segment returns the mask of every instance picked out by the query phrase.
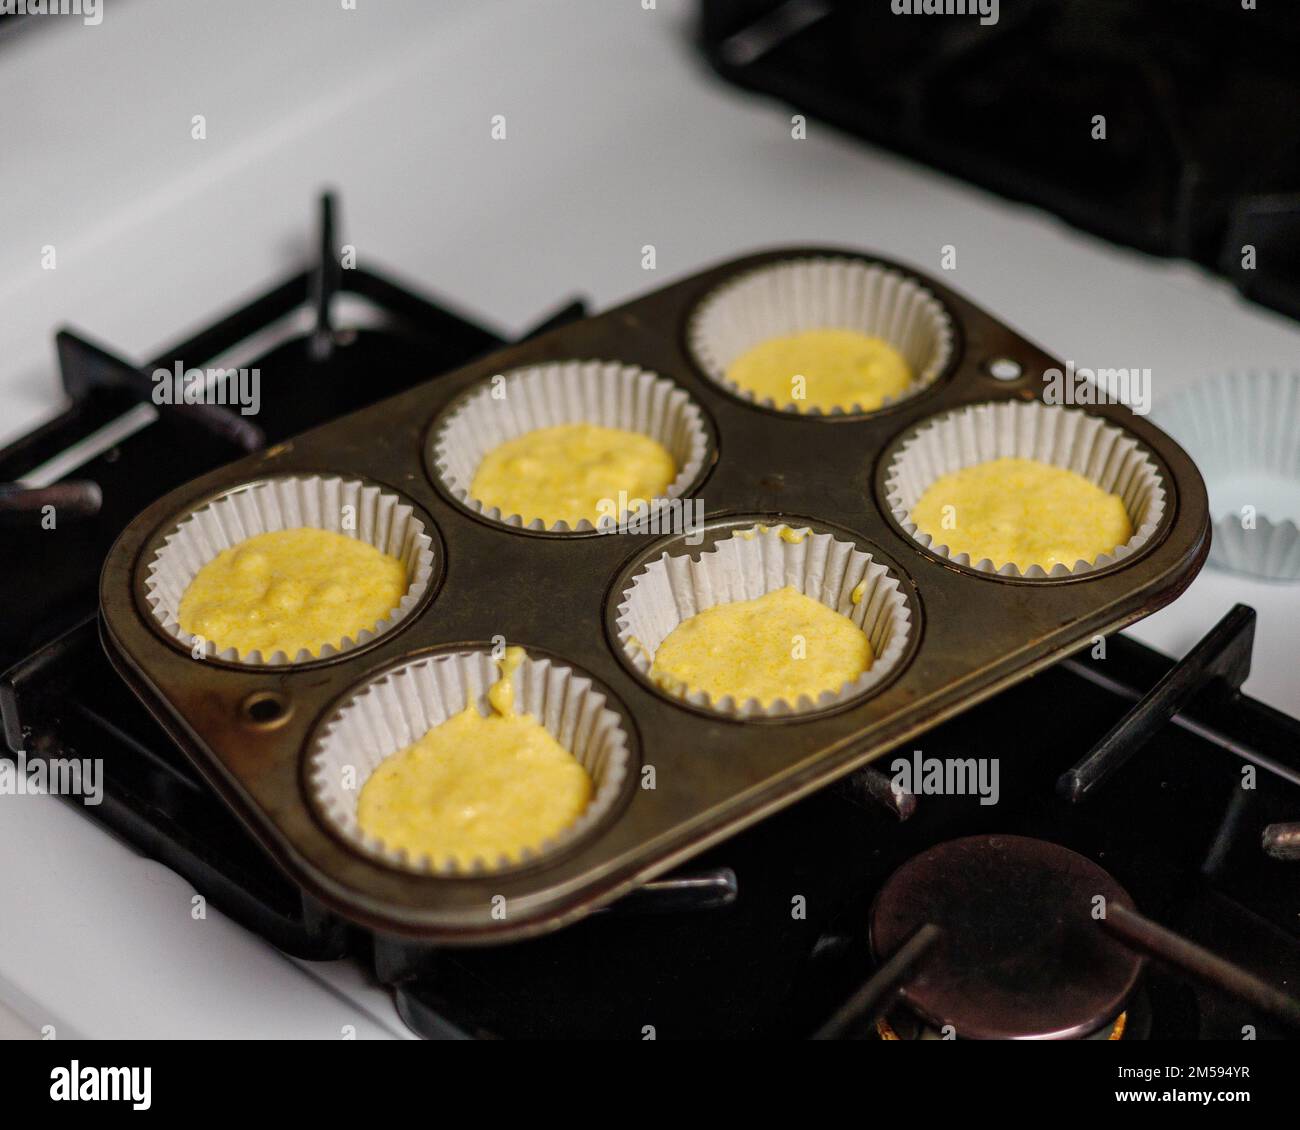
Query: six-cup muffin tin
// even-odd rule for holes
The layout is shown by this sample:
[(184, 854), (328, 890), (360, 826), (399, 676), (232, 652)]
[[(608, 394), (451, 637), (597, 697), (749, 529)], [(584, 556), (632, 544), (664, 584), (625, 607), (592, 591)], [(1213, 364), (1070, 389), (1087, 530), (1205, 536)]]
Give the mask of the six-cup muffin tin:
[[(1190, 583), (1209, 551), (1209, 524), (1204, 483), (1186, 454), (1164, 434), (1120, 405), (1077, 408), (1119, 427), (1146, 451), (1164, 494), (1159, 521), (1136, 553), (1090, 571), (1062, 577), (1005, 576), (982, 570), (918, 542), (889, 505), (887, 480), (894, 458), (929, 421), (970, 405), (1040, 398), (1043, 371), (1060, 363), (937, 281), (868, 255), (832, 248), (792, 248), (734, 260), (609, 311), (510, 348), (193, 481), (154, 503), (124, 531), (107, 558), (101, 581), (102, 634), (114, 665), (283, 868), (325, 904), (373, 928), (449, 944), (528, 937), (571, 921), (1018, 680), (1171, 601)], [(315, 800), (309, 765), (333, 719), (359, 694), (438, 657), (486, 651), (503, 640), (526, 648), (531, 663), (586, 679), (623, 734), (613, 792), (580, 831), (522, 865), (432, 875), (381, 857), (341, 832)], [(907, 642), (888, 673), (860, 695), (778, 716), (735, 716), (666, 695), (652, 684), (619, 640), (619, 606), (632, 582), (663, 555), (698, 555), (759, 524), (810, 530), (864, 550), (894, 578), (907, 614)], [(161, 625), (150, 600), (151, 565), (181, 521), (216, 502), (280, 479), (315, 479), (372, 485), (401, 499), (428, 534), (433, 563), (418, 600), (392, 628), (330, 657), (307, 663), (246, 663), (191, 648)], [(484, 383), (527, 367), (591, 358), (641, 368), (678, 385), (700, 409), (709, 442), (704, 466), (683, 495), (704, 501), (705, 527), (699, 545), (682, 536), (528, 529), (482, 514), (447, 487), (432, 451), (449, 414)], [(924, 388), (873, 413), (805, 416), (749, 402), (702, 371), (687, 330), (700, 304), (750, 272), (800, 259), (876, 263), (929, 293), (946, 314), (946, 361)], [(996, 756), (998, 736), (991, 733), (978, 755)]]

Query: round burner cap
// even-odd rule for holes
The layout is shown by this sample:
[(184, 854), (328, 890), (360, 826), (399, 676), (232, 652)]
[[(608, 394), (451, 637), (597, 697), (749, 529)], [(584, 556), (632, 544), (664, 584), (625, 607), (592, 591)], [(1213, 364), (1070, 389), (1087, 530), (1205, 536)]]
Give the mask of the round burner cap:
[(1140, 973), (1143, 960), (1104, 934), (1096, 919), (1102, 905), (1134, 907), (1126, 891), (1101, 868), (1083, 856), (1058, 845), (1022, 836), (993, 835), (962, 838), (935, 847), (909, 860), (884, 883), (871, 910), (870, 943), (878, 960), (894, 953), (922, 925), (933, 922), (944, 933), (915, 978), (902, 989), (902, 999), (926, 1022), (941, 1031), (950, 1025), (959, 1039), (1058, 1039), (1084, 1037), (1112, 1021), (1123, 1010)]

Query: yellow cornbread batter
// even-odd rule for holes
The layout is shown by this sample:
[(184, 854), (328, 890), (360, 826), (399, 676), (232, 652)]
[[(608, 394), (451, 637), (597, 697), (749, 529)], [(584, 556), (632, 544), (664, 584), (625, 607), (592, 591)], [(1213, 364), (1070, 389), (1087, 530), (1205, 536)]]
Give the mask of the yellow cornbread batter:
[[(837, 407), (847, 411), (857, 405), (866, 410), (877, 408), (889, 397), (896, 397), (906, 390), (914, 375), (904, 357), (883, 339), (847, 329), (815, 329), (763, 341), (740, 355), (726, 370), (727, 379), (762, 400), (769, 398), (778, 406), (827, 411)], [(794, 377), (804, 378), (804, 398), (796, 398)]]
[(660, 443), (640, 433), (581, 422), (536, 429), (503, 443), (486, 454), (473, 477), (470, 494), (486, 507), (497, 507), (503, 516), (519, 515), (526, 522), (540, 517), (548, 526), (563, 520), (572, 526), (585, 518), (595, 526), (602, 517), (617, 518), (617, 514), (597, 505), (604, 499), (617, 503), (623, 491), (631, 509), (662, 495), (678, 473), (672, 456)]
[(938, 544), (947, 545), (953, 556), (967, 552), (974, 564), (987, 557), (998, 567), (1012, 562), (1023, 572), (1036, 564), (1048, 571), (1058, 563), (1072, 569), (1079, 560), (1090, 562), (1129, 540), (1134, 532), (1122, 501), (1076, 472), (1029, 459), (1005, 457), (971, 466), (940, 477), (924, 492), (911, 512), (911, 520)]
[[(807, 529), (797, 530), (782, 525), (778, 530), (778, 537), (789, 544), (800, 544), (805, 540), (811, 531)], [(773, 528), (759, 523), (754, 529), (741, 532), (737, 535), (747, 541), (753, 541), (758, 535), (770, 533)]]
[(432, 729), (412, 745), (384, 759), (359, 793), (358, 822), (363, 831), (382, 840), (389, 849), (406, 850), (413, 858), (428, 855), (435, 865), (450, 862), (468, 865), (480, 857), (492, 865), (502, 856), (517, 861), (525, 849), (536, 848), (575, 822), (592, 797), (592, 780), (581, 764), (534, 718), (514, 712), (512, 675), (524, 657), (522, 648), (508, 648), (501, 664), (501, 679), (489, 689), (488, 698), (494, 712), (484, 718), (473, 703)]
[(227, 549), (201, 568), (184, 592), (177, 614), (182, 631), (211, 641), (219, 651), (232, 646), (244, 654), (259, 649), (265, 658), (280, 650), (292, 658), (303, 648), (316, 656), (327, 643), (338, 647), (344, 636), (355, 638), (360, 631), (372, 628), (396, 608), (408, 586), (403, 563), (362, 541), (329, 530), (299, 528), (261, 533)]
[(789, 585), (755, 599), (715, 605), (682, 622), (659, 644), (650, 673), (652, 680), (669, 691), (706, 691), (715, 701), (731, 694), (739, 704), (753, 697), (766, 706), (779, 698), (793, 704), (804, 694), (815, 700), (826, 691), (835, 691), (867, 670), (875, 659), (867, 636), (849, 619)]

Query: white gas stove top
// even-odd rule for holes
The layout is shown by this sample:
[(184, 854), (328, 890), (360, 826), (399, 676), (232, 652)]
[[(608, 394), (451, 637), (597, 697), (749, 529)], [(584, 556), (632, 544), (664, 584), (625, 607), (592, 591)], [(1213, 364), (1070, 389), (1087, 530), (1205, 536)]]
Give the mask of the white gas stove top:
[[(0, 204), (9, 220), (0, 250), (0, 445), (60, 407), (52, 332), (66, 322), (140, 360), (299, 267), (310, 255), (304, 217), (322, 186), (341, 190), (343, 235), (360, 257), (508, 332), (520, 330), (575, 291), (603, 308), (726, 256), (772, 244), (853, 243), (939, 274), (942, 247), (955, 246), (958, 266), (944, 280), (1058, 355), (1088, 367), (1150, 367), (1156, 400), (1227, 368), (1296, 367), (1300, 326), (1250, 305), (1198, 269), (1109, 246), (1036, 211), (1013, 205), (810, 122), (804, 141), (791, 138), (790, 109), (739, 94), (709, 74), (690, 44), (692, 5), (681, 0), (555, 0), (551, 3), (395, 0), (313, 4), (236, 0), (217, 5), (107, 0), (99, 27), (59, 16), (0, 38), (0, 102), (18, 109), (0, 124)], [(54, 798), (0, 797), (0, 852), (8, 878), (0, 887), (0, 1032), (54, 1030), (57, 1035), (391, 1037), (407, 1034), (385, 994), (350, 965), (292, 962), (213, 911), (194, 921), (186, 881), (136, 854)], [(1168, 654), (1182, 654), (1238, 600), (1260, 612), (1249, 693), (1300, 715), (1299, 585), (1271, 585), (1208, 569), (1175, 604), (1130, 631)], [(656, 270), (642, 269), (644, 246), (654, 245)], [(494, 116), (504, 115), (506, 138), (493, 139)], [(192, 136), (201, 114), (207, 138)]]

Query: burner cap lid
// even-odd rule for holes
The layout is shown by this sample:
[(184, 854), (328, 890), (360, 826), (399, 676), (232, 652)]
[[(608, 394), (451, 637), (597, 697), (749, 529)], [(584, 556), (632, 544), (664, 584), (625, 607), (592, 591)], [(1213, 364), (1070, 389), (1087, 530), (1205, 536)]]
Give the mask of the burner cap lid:
[(943, 935), (915, 978), (902, 989), (902, 999), (928, 1023), (940, 1029), (951, 1024), (958, 1038), (984, 1039), (1084, 1037), (1115, 1018), (1130, 997), (1143, 960), (1103, 933), (1094, 917), (1097, 897), (1132, 908), (1129, 894), (1100, 867), (1079, 854), (1055, 844), (1021, 836), (992, 835), (964, 838), (941, 844), (911, 859), (889, 878), (878, 894), (871, 912), (870, 940), (877, 959), (891, 955), (927, 921), (941, 927)]

